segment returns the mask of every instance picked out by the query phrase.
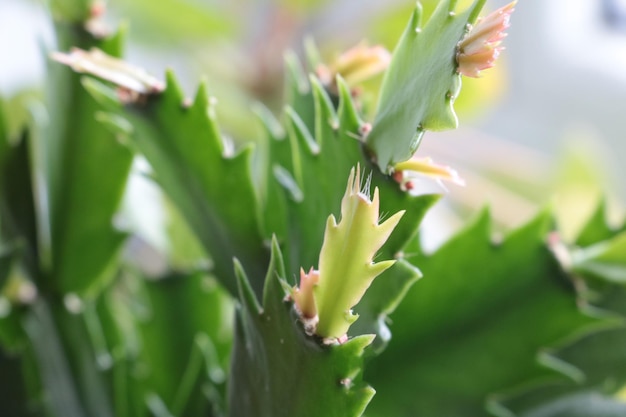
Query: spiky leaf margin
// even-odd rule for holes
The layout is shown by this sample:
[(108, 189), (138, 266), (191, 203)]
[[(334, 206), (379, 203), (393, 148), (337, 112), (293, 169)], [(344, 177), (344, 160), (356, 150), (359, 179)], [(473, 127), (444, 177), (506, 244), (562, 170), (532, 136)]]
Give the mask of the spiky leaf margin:
[(495, 394), (539, 380), (573, 378), (578, 376), (574, 369), (553, 356), (550, 348), (603, 322), (592, 316), (589, 309), (580, 311), (576, 292), (550, 251), (544, 243), (551, 224), (550, 214), (544, 212), (530, 223), (507, 236), (501, 243), (495, 244), (491, 241), (489, 213), (483, 214), (478, 221), (448, 242), (432, 255), (415, 255), (408, 259), (419, 266), (426, 277), (411, 289), (392, 317), (394, 341), (385, 353), (368, 365), (366, 376), (380, 390), (367, 413), (373, 416), (444, 415), (448, 417), (487, 416), (485, 405)]
[(235, 340), (229, 389), (229, 416), (289, 417), (293, 416), (308, 417), (326, 416), (333, 417), (356, 417), (361, 416), (375, 391), (361, 380), (361, 372), (364, 348), (371, 343), (373, 336), (361, 336), (353, 338), (341, 345), (323, 346), (318, 339), (305, 335), (301, 325), (294, 315), (291, 303), (285, 301), (285, 272), (281, 252), (275, 239), (272, 245), (272, 259), (267, 273), (262, 304), (258, 301), (240, 264), (236, 264), (240, 296), (240, 305), (237, 311)]
[[(300, 111), (314, 111), (314, 117), (301, 118), (294, 110), (287, 110), (284, 114), (286, 129), (276, 129), (277, 121), (266, 111), (260, 109), (259, 114), (268, 138), (269, 158), (266, 166), (267, 186), (262, 195), (265, 218), (265, 239), (269, 239), (273, 230), (281, 246), (285, 259), (287, 278), (291, 285), (296, 285), (294, 278), (301, 266), (309, 267), (316, 264), (323, 241), (326, 218), (322, 213), (339, 214), (341, 199), (345, 191), (341, 177), (345, 178), (355, 165), (360, 164), (364, 172), (371, 173), (371, 184), (380, 190), (380, 212), (385, 216), (403, 210), (407, 210), (399, 224), (379, 253), (380, 259), (397, 259), (398, 263), (386, 271), (376, 280), (355, 309), (361, 317), (349, 331), (353, 335), (372, 333), (377, 335), (374, 343), (379, 351), (388, 342), (390, 335), (385, 318), (395, 307), (408, 288), (421, 276), (418, 269), (402, 261), (402, 249), (416, 233), (420, 222), (427, 211), (439, 199), (438, 195), (413, 196), (401, 191), (395, 181), (378, 171), (363, 150), (362, 135), (365, 124), (361, 119), (349, 88), (341, 78), (337, 79), (339, 97), (331, 97), (315, 77), (309, 78), (311, 88), (304, 90), (292, 80), (304, 78), (300, 75), (290, 77), (287, 87)], [(337, 108), (332, 104), (338, 100)]]

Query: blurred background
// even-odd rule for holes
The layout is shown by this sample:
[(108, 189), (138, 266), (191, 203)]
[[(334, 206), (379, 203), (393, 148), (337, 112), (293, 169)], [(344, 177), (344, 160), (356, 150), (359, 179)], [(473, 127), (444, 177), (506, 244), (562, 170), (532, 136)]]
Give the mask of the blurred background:
[[(427, 134), (418, 153), (455, 168), (466, 181), (466, 187), (450, 186), (444, 202), (430, 213), (424, 225), (427, 246), (435, 247), (487, 203), (491, 208), (497, 226), (503, 231), (528, 220), (539, 209), (552, 203), (565, 238), (573, 236), (600, 201), (606, 198), (610, 218), (618, 220), (623, 216), (626, 193), (626, 41), (626, 0), (519, 0), (499, 63), (479, 79), (464, 79), (464, 89), (456, 105), (461, 128), (452, 132)], [(325, 61), (330, 62), (341, 52), (364, 39), (392, 50), (415, 3), (410, 0), (302, 0), (298, 1), (278, 0), (109, 0), (104, 21), (109, 28), (126, 28), (130, 42), (126, 59), (161, 77), (166, 67), (175, 70), (187, 94), (192, 95), (199, 80), (207, 79), (210, 91), (218, 100), (221, 126), (234, 143), (257, 139), (261, 135), (250, 108), (257, 100), (280, 112), (284, 51), (290, 49), (302, 56), (305, 38), (314, 39)], [(0, 0), (0, 93), (5, 105), (34, 98), (45, 76), (45, 49), (54, 50), (52, 31), (43, 3), (33, 0)], [(156, 247), (162, 239), (153, 226), (163, 215), (153, 201), (161, 199), (156, 189), (138, 176), (130, 184), (126, 199), (125, 220)], [(371, 119), (381, 76), (360, 86), (367, 116)], [(419, 183), (418, 192), (443, 191), (437, 184)], [(503, 6), (507, 0), (490, 0), (487, 9)], [(437, 0), (423, 0), (426, 12), (431, 12)], [(11, 120), (16, 127), (22, 115), (14, 114)], [(137, 171), (144, 169), (138, 160)]]

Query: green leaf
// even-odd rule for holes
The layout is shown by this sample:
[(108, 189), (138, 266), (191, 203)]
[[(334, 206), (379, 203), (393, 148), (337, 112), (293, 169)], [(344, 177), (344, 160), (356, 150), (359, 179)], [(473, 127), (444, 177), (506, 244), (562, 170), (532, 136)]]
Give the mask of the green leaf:
[(41, 412), (35, 404), (29, 394), (26, 378), (26, 359), (8, 356), (0, 348), (0, 369), (2, 373), (2, 377), (0, 380), (0, 389), (3, 394), (3, 402), (2, 407), (3, 415), (10, 417), (36, 417), (41, 415)]
[(211, 278), (202, 273), (197, 272), (190, 274), (173, 274), (155, 281), (149, 281), (144, 283), (149, 309), (147, 315), (138, 319), (142, 346), (139, 352), (138, 363), (147, 368), (148, 375), (136, 379), (137, 383), (145, 387), (145, 392), (153, 392), (160, 397), (175, 416), (198, 416), (210, 410), (210, 404), (203, 393), (203, 386), (224, 390), (228, 360), (232, 343), (232, 303), (226, 292)]
[(520, 417), (587, 417), (591, 416), (596, 417), (620, 417), (626, 415), (626, 405), (623, 401), (619, 400), (593, 392), (583, 392), (576, 394), (564, 397), (554, 402), (542, 406), (520, 415)]
[(203, 41), (206, 45), (206, 38), (217, 36), (222, 37), (232, 35), (238, 21), (234, 16), (229, 16), (222, 10), (216, 10), (217, 5), (204, 4), (191, 1), (163, 0), (156, 2), (149, 0), (135, 0), (131, 2), (120, 0), (114, 0), (109, 2), (111, 9), (117, 14), (128, 18), (133, 28), (134, 40), (140, 42), (145, 46), (153, 48), (157, 46), (163, 47), (169, 44), (193, 41)]
[[(313, 121), (308, 123), (303, 120), (311, 120), (311, 114), (303, 117), (293, 108), (287, 111), (287, 140), (279, 136), (272, 127), (272, 119), (263, 118), (269, 138), (269, 161), (265, 169), (269, 179), (265, 193), (263, 212), (266, 214), (265, 239), (269, 239), (274, 232), (282, 246), (287, 273), (286, 280), (295, 286), (294, 278), (301, 267), (306, 269), (317, 264), (323, 241), (323, 235), (328, 214), (339, 215), (341, 202), (345, 189), (339, 178), (346, 177), (355, 164), (361, 164), (365, 176), (371, 176), (371, 185), (380, 189), (380, 211), (385, 216), (403, 210), (407, 210), (399, 224), (377, 256), (381, 259), (394, 259), (400, 257), (402, 249), (415, 234), (424, 214), (440, 198), (435, 195), (414, 196), (401, 191), (397, 183), (374, 167), (362, 148), (362, 123), (348, 88), (342, 80), (338, 79), (339, 95), (338, 111), (334, 108), (328, 94), (316, 79), (312, 78), (308, 100), (314, 103), (307, 103), (305, 96), (297, 96), (297, 106), (302, 112), (315, 111)], [(358, 322), (358, 334), (377, 333), (376, 345), (379, 350), (389, 337), (388, 329), (384, 325), (385, 317), (391, 308), (406, 289), (419, 276), (412, 266), (409, 274), (407, 269), (390, 270), (372, 283), (372, 290), (367, 292), (355, 309), (362, 317)], [(272, 182), (272, 177), (276, 175), (277, 167), (282, 176)], [(299, 90), (293, 87), (294, 94)]]
[(387, 325), (388, 316), (395, 310), (410, 288), (422, 275), (418, 268), (401, 259), (374, 281), (363, 298), (355, 308), (355, 313), (360, 318), (350, 327), (349, 335), (354, 335), (374, 333), (376, 337), (373, 342), (370, 353), (380, 354), (392, 338), (390, 330)]
[[(99, 108), (98, 103), (82, 88), (81, 77), (67, 68), (52, 63), (49, 69), (47, 100), (48, 119), (39, 118), (36, 128), (35, 169), (44, 171), (45, 183), (38, 183), (38, 225), (40, 232), (42, 252), (41, 262), (50, 275), (48, 286), (61, 293), (71, 292), (94, 295), (112, 276), (111, 269), (125, 239), (125, 235), (114, 228), (113, 223), (124, 189), (132, 160), (132, 153), (117, 141), (116, 135), (103, 128), (95, 115)], [(98, 47), (118, 57), (121, 52), (121, 35), (105, 40), (97, 40), (81, 29), (58, 26), (60, 47), (78, 46), (87, 48)]]
[[(549, 384), (542, 384), (514, 393), (507, 398), (502, 399), (501, 404), (507, 411), (523, 416), (541, 415), (560, 410), (558, 415), (570, 415), (565, 413), (574, 411), (568, 407), (568, 403), (577, 404), (580, 409), (594, 406), (597, 401), (611, 403), (611, 399), (602, 396), (613, 395), (626, 384), (626, 314), (626, 288), (623, 283), (617, 282), (612, 277), (597, 273), (587, 279), (585, 285), (579, 281), (578, 286), (585, 286), (586, 290), (582, 293), (594, 307), (604, 310), (606, 315), (611, 315), (611, 326), (588, 334), (578, 340), (554, 350), (550, 355), (576, 370), (581, 376), (577, 381), (555, 381)], [(606, 224), (604, 216), (604, 204), (602, 203), (597, 211), (587, 223), (577, 241), (587, 245), (591, 248), (610, 246), (614, 239), (621, 237), (620, 229), (610, 229)], [(583, 252), (588, 249), (583, 246), (574, 250)], [(621, 251), (623, 259), (626, 252)]]
[(626, 328), (623, 324), (618, 327), (592, 333), (573, 343), (552, 353), (560, 361), (574, 367), (581, 376), (580, 381), (554, 381), (548, 384), (541, 384), (517, 393), (503, 399), (502, 405), (510, 413), (521, 416), (532, 415), (538, 410), (557, 408), (556, 404), (567, 402), (572, 395), (580, 396), (595, 393), (591, 396), (614, 395), (626, 382)]
[(70, 23), (82, 23), (88, 19), (91, 5), (96, 1), (94, 0), (50, 0), (50, 5), (52, 13), (55, 19)]
[[(587, 247), (599, 242), (607, 240), (613, 237), (619, 231), (609, 227), (606, 215), (607, 208), (605, 199), (602, 199), (593, 214), (579, 233), (576, 239), (576, 245), (582, 247)], [(623, 228), (626, 228), (626, 223), (625, 223)]]
[[(249, 271), (263, 271), (267, 261), (267, 254), (263, 247), (257, 215), (257, 198), (252, 185), (251, 164), (252, 149), (248, 146), (232, 156), (226, 156), (223, 141), (216, 122), (214, 108), (207, 94), (206, 87), (201, 86), (192, 105), (188, 107), (183, 104), (184, 98), (173, 75), (169, 72), (166, 91), (150, 100), (144, 108), (136, 108), (134, 113), (127, 115), (135, 127), (134, 143), (145, 156), (153, 169), (156, 180), (180, 211), (214, 262), (214, 272), (220, 282), (234, 294), (236, 290), (236, 282), (230, 261), (236, 256)], [(254, 280), (253, 287), (260, 294), (263, 282)]]
[[(80, 417), (86, 415), (85, 405), (81, 401), (80, 392), (68, 361), (69, 359), (63, 349), (62, 341), (51, 308), (44, 302), (40, 300), (31, 309), (30, 313), (25, 317), (23, 325), (30, 341), (38, 370), (42, 383), (42, 388), (46, 393), (44, 405), (48, 412), (53, 415), (72, 417)], [(98, 410), (90, 409), (94, 416), (110, 415), (106, 409)], [(75, 353), (79, 353), (85, 347), (85, 343), (79, 343), (73, 347)], [(84, 388), (97, 390), (96, 385)]]
[(623, 232), (612, 238), (572, 252), (572, 270), (577, 273), (585, 276), (598, 277), (604, 280), (622, 284), (626, 284), (626, 232)]
[(275, 240), (272, 247), (272, 260), (267, 274), (262, 307), (262, 311), (257, 310), (256, 303), (248, 299), (255, 294), (245, 295), (245, 275), (241, 275), (241, 304), (237, 311), (236, 334), (229, 387), (229, 416), (289, 417), (294, 416), (305, 417), (328, 416), (345, 417), (360, 416), (374, 393), (360, 378), (363, 350), (372, 340), (372, 336), (358, 336), (341, 345), (323, 346), (318, 339), (306, 336), (291, 307), (291, 303), (284, 301), (286, 294), (281, 283), (285, 278), (281, 252)]
[(462, 12), (455, 12), (456, 0), (442, 0), (426, 25), (421, 26), (422, 11), (419, 2), (393, 54), (391, 63), (385, 75), (373, 128), (367, 138), (367, 145), (376, 157), (378, 166), (385, 172), (396, 163), (409, 159), (417, 148), (423, 134), (426, 130), (438, 131), (457, 127), (458, 121), (453, 108), (454, 101), (459, 92), (461, 84), (461, 77), (456, 71), (457, 66), (455, 57), (457, 44), (463, 37), (467, 30), (467, 25), (474, 23), (486, 0), (475, 0), (471, 6)]
[[(21, 253), (21, 248), (14, 246), (2, 246), (0, 243), (0, 352), (5, 352), (11, 356), (18, 353), (23, 354), (27, 338), (21, 323), (26, 309), (15, 302), (15, 293), (20, 283), (16, 282), (15, 276), (15, 267)], [(7, 361), (12, 363), (11, 358), (7, 358)]]
[(4, 161), (0, 161), (0, 238), (9, 245), (19, 247), (19, 253), (15, 255), (20, 259), (22, 264), (30, 279), (40, 283), (41, 276), (40, 272), (37, 221), (36, 217), (32, 178), (32, 166), (31, 155), (33, 143), (31, 136), (24, 134), (16, 144), (7, 144), (4, 153)]
[(233, 304), (228, 294), (214, 279), (201, 272), (172, 272), (162, 277), (148, 279), (138, 274), (125, 274), (98, 300), (97, 315), (106, 350), (113, 360), (108, 376), (111, 401), (115, 406), (115, 417), (129, 417), (146, 414), (156, 403), (145, 398), (157, 398), (164, 409), (177, 416), (218, 415), (225, 407), (225, 383), (232, 344)]
[(1, 292), (6, 282), (13, 264), (14, 256), (14, 248), (8, 248), (0, 246), (0, 292)]
[(367, 415), (411, 416), (415, 415), (476, 416), (487, 415), (484, 406), (490, 395), (531, 382), (547, 378), (562, 378), (563, 367), (554, 368), (555, 361), (539, 361), (541, 351), (579, 333), (597, 321), (578, 310), (576, 292), (543, 242), (551, 224), (549, 216), (544, 213), (527, 225), (511, 234), (500, 245), (491, 242), (489, 217), (486, 213), (473, 225), (448, 242), (432, 255), (414, 255), (407, 259), (418, 266), (425, 276), (409, 292), (392, 317), (394, 338), (387, 351), (368, 366), (366, 376), (379, 390)]
[(296, 54), (291, 51), (287, 51), (284, 58), (285, 64), (285, 102), (302, 118), (304, 123), (309, 130), (313, 130), (315, 119), (314, 103), (312, 99), (312, 89), (308, 81), (305, 71)]
[[(313, 291), (319, 321), (315, 333), (326, 338), (339, 338), (346, 334), (349, 327), (358, 317), (352, 314), (352, 307), (358, 303), (374, 279), (394, 264), (395, 260), (384, 260), (374, 263), (373, 258), (397, 225), (405, 211), (398, 212), (379, 224), (379, 192), (376, 187), (370, 200), (370, 190), (361, 188), (359, 166), (351, 171), (346, 191), (341, 206), (341, 218), (339, 223), (332, 214), (328, 218), (319, 259), (319, 280)], [(300, 293), (304, 292), (301, 286)]]

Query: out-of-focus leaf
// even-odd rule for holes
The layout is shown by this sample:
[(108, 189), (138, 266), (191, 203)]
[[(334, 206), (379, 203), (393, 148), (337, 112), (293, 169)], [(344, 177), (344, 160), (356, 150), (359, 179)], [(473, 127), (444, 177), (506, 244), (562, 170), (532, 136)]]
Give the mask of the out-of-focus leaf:
[[(606, 213), (607, 209), (606, 200), (602, 199), (590, 218), (579, 233), (575, 242), (578, 247), (587, 247), (614, 237), (619, 230), (620, 229), (614, 229), (609, 226), (606, 217)], [(622, 228), (622, 229), (626, 229), (626, 221)]]
[[(97, 291), (111, 275), (111, 268), (126, 236), (113, 228), (113, 220), (123, 193), (133, 154), (118, 142), (115, 135), (104, 129), (94, 115), (99, 109), (97, 102), (84, 90), (79, 76), (67, 68), (52, 63), (50, 67), (47, 99), (48, 121), (38, 120), (36, 135), (37, 147), (36, 169), (45, 171), (46, 184), (39, 184), (37, 188), (40, 232), (42, 237), (42, 262), (45, 268), (50, 270), (51, 278), (45, 285), (63, 293), (72, 292), (83, 294)], [(65, 49), (74, 46), (86, 48), (98, 47), (117, 57), (121, 52), (121, 35), (103, 41), (94, 39), (91, 35), (78, 28), (58, 25), (59, 47)]]
[(214, 279), (201, 272), (181, 273), (173, 272), (157, 279), (145, 279), (142, 275), (126, 273), (97, 303), (97, 323), (101, 327), (94, 332), (101, 332), (104, 342), (104, 347), (113, 360), (110, 370), (110, 393), (115, 406), (115, 417), (129, 417), (146, 414), (155, 407), (177, 416), (222, 415), (225, 402), (225, 384), (232, 340), (233, 305), (230, 296)]
[(0, 379), (0, 389), (3, 394), (2, 409), (3, 416), (10, 417), (36, 417), (41, 415), (41, 411), (31, 396), (27, 386), (26, 378), (28, 373), (26, 358), (13, 357), (6, 355), (0, 347), (0, 374), (3, 376)]
[(231, 35), (239, 22), (234, 15), (230, 16), (222, 9), (218, 10), (216, 5), (209, 5), (186, 0), (161, 0), (157, 2), (149, 0), (136, 0), (130, 1), (116, 0), (111, 2), (110, 6), (112, 10), (129, 19), (133, 29), (134, 39), (149, 46), (162, 45), (170, 43), (194, 40), (199, 41), (218, 36), (222, 37)]
[(223, 392), (232, 341), (232, 303), (226, 292), (211, 278), (202, 273), (189, 274), (173, 275), (154, 281), (145, 282), (145, 287), (149, 308), (149, 315), (140, 321), (142, 347), (139, 353), (139, 362), (147, 369), (149, 377), (139, 379), (145, 389), (156, 393), (176, 416), (196, 416), (207, 412), (211, 406), (202, 390), (210, 388), (214, 390), (221, 387)]
[(457, 127), (458, 121), (453, 108), (453, 103), (460, 90), (461, 77), (456, 71), (457, 66), (455, 57), (457, 45), (467, 31), (467, 25), (474, 23), (486, 0), (477, 0), (468, 8), (462, 12), (456, 12), (456, 0), (440, 1), (437, 8), (426, 24), (422, 27), (422, 10), (420, 5), (416, 8), (393, 54), (392, 60), (384, 79), (373, 128), (367, 139), (367, 144), (377, 158), (377, 163), (382, 171), (387, 172), (390, 166), (410, 158), (417, 148), (425, 130), (443, 130)]
[[(567, 363), (579, 372), (582, 377), (579, 381), (555, 381), (549, 384), (544, 384), (511, 396), (503, 401), (501, 405), (509, 412), (516, 416), (534, 416), (538, 410), (563, 409), (565, 403), (570, 402), (572, 396), (580, 396), (588, 401), (600, 396), (613, 396), (626, 382), (626, 326), (622, 326), (593, 333), (572, 344), (551, 353), (563, 363)], [(589, 412), (589, 416), (597, 415)], [(504, 412), (501, 416), (508, 416)]]
[[(81, 417), (87, 414), (85, 406), (81, 401), (77, 381), (72, 374), (71, 369), (53, 318), (53, 314), (45, 302), (41, 301), (32, 307), (30, 314), (25, 317), (23, 325), (29, 338), (42, 384), (42, 389), (45, 390), (44, 408), (53, 415), (60, 415), (70, 417)], [(105, 409), (101, 410), (90, 409), (89, 412), (94, 412), (93, 416), (110, 416)], [(74, 349), (80, 350), (84, 343), (79, 343)], [(94, 384), (90, 389), (98, 389)]]
[(275, 240), (272, 249), (272, 259), (267, 275), (263, 298), (262, 309), (250, 287), (241, 265), (237, 266), (240, 283), (240, 305), (237, 311), (236, 335), (229, 386), (229, 416), (288, 417), (295, 416), (304, 417), (325, 416), (359, 417), (375, 392), (362, 381), (360, 376), (363, 359), (363, 349), (372, 342), (372, 336), (359, 336), (339, 345), (322, 346), (319, 341), (305, 335), (291, 308), (291, 303), (284, 302), (285, 294), (280, 281), (286, 279), (280, 250)]
[[(136, 128), (134, 142), (154, 169), (156, 180), (176, 205), (213, 260), (215, 277), (234, 294), (236, 285), (231, 262), (235, 256), (252, 270), (264, 270), (268, 255), (262, 244), (257, 216), (258, 206), (251, 178), (251, 147), (247, 147), (233, 156), (227, 156), (224, 143), (215, 119), (214, 110), (207, 94), (206, 87), (201, 86), (192, 105), (188, 107), (183, 104), (184, 98), (174, 77), (170, 72), (165, 91), (131, 116)], [(263, 282), (253, 282), (257, 292), (261, 292)]]
[(520, 417), (618, 417), (626, 416), (626, 403), (622, 401), (594, 392), (583, 392), (564, 397), (554, 402), (542, 406), (520, 415)]
[(164, 204), (168, 214), (166, 230), (168, 238), (168, 256), (170, 265), (176, 269), (183, 269), (196, 268), (204, 266), (210, 267), (212, 261), (208, 260), (204, 250), (202, 246), (188, 224), (175, 206), (169, 199), (165, 199)]
[[(30, 119), (28, 108), (28, 104), (41, 99), (41, 92), (33, 90), (24, 90), (11, 97), (5, 98), (0, 98), (0, 114), (4, 114), (4, 117), (0, 116), (0, 137), (5, 136), (4, 142), (7, 144), (13, 142), (21, 136)], [(3, 153), (0, 150), (0, 155)]]
[[(608, 328), (593, 332), (572, 343), (553, 350), (551, 354), (561, 362), (566, 363), (582, 376), (576, 381), (555, 381), (550, 384), (541, 385), (517, 392), (502, 400), (501, 405), (507, 411), (501, 416), (509, 416), (506, 412), (525, 417), (537, 415), (543, 416), (566, 415), (584, 410), (589, 415), (603, 415), (600, 408), (596, 413), (594, 407), (607, 405), (616, 406), (616, 411), (609, 415), (622, 415), (620, 403), (610, 398), (620, 391), (626, 383), (626, 323), (623, 319), (626, 315), (626, 289), (623, 282), (615, 281), (612, 276), (604, 276), (599, 270), (586, 280), (586, 289), (583, 293), (593, 305), (615, 316), (616, 324)], [(604, 203), (600, 203), (598, 209), (583, 228), (576, 240), (579, 245), (587, 245), (591, 248), (610, 245), (624, 233), (619, 233), (620, 227), (614, 230), (608, 227), (605, 216)], [(615, 253), (617, 262), (625, 262), (626, 251)], [(586, 251), (586, 246), (580, 246), (573, 250)]]
[(393, 316), (393, 340), (385, 354), (370, 363), (365, 374), (378, 390), (368, 415), (412, 416), (417, 415), (486, 416), (485, 403), (492, 394), (545, 378), (563, 378), (559, 373), (569, 369), (541, 352), (599, 321), (579, 311), (575, 291), (544, 243), (551, 219), (544, 213), (526, 226), (509, 235), (501, 244), (491, 242), (489, 217), (486, 213), (472, 226), (448, 242), (432, 255), (413, 255), (407, 259), (422, 270), (424, 278), (411, 288)]
[(75, 24), (79, 24), (87, 20), (90, 15), (90, 9), (95, 0), (50, 0), (50, 5), (53, 16), (55, 19), (69, 23)]
[(572, 254), (572, 270), (580, 275), (595, 277), (621, 284), (626, 284), (626, 232), (623, 232), (610, 239), (600, 242), (585, 248), (574, 250)]
[[(13, 269), (20, 254), (19, 248), (8, 246), (2, 247), (0, 243), (0, 352), (6, 352), (11, 354), (22, 353), (26, 339), (24, 331), (20, 323), (24, 309), (19, 306), (14, 304), (9, 293), (11, 292), (11, 281)], [(6, 360), (14, 364), (13, 360), (16, 362), (20, 359), (7, 357)]]
[(11, 248), (7, 248), (0, 246), (0, 290), (1, 292), (8, 277), (13, 263), (14, 255), (14, 250)]
[(7, 143), (0, 161), (0, 236), (8, 245), (20, 247), (18, 255), (31, 279), (40, 280), (38, 235), (34, 196), (32, 185), (32, 163), (31, 158), (32, 138), (24, 133), (16, 145)]

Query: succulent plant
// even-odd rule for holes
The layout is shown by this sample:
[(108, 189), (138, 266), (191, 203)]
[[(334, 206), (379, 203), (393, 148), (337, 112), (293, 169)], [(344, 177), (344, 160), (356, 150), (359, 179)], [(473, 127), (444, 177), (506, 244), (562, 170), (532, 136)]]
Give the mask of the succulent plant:
[[(120, 58), (124, 35), (104, 36), (96, 20), (102, 15), (101, 2), (59, 0), (51, 2), (59, 48), (50, 64), (45, 101), (32, 109), (32, 118), (16, 136), (0, 110), (0, 387), (7, 394), (1, 410), (8, 416), (268, 416), (503, 416), (624, 415), (626, 406), (615, 397), (626, 382), (624, 348), (625, 225), (615, 230), (606, 225), (601, 206), (573, 244), (560, 240), (548, 209), (497, 243), (492, 239), (488, 211), (433, 253), (424, 253), (417, 228), (439, 195), (417, 195), (412, 188), (415, 174), (462, 183), (456, 171), (415, 154), (424, 131), (454, 128), (458, 123), (453, 107), (463, 76), (474, 76), (494, 63), (513, 4), (478, 20), (484, 0), (459, 11), (455, 0), (442, 0), (425, 24), (418, 4), (392, 57), (378, 47), (357, 46), (330, 63), (321, 62), (311, 44), (304, 65), (292, 54), (286, 55), (286, 106), (278, 116), (259, 103), (254, 109), (266, 139), (231, 147), (216, 119), (217, 102), (203, 83), (192, 100), (186, 98), (172, 71), (161, 81)], [(148, 177), (163, 193), (177, 237), (170, 235), (170, 249), (193, 260), (182, 265), (172, 261), (152, 275), (130, 256), (122, 256), (125, 243), (139, 240), (113, 226), (134, 158), (149, 163)], [(354, 85), (387, 66), (374, 121), (365, 121)]]

